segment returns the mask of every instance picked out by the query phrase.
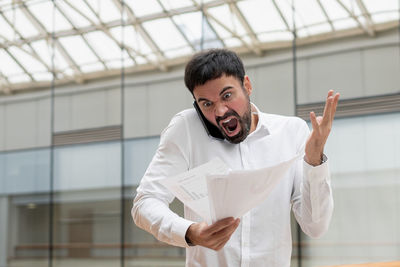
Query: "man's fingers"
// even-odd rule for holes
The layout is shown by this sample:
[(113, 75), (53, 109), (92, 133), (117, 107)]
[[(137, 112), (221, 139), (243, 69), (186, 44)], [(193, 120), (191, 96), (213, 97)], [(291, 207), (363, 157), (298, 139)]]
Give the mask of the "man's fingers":
[(218, 250), (224, 247), (224, 246), (229, 240), (234, 232), (237, 228), (239, 224), (240, 220), (236, 218), (235, 223), (228, 227), (215, 234), (213, 237), (215, 241), (215, 245), (213, 245), (213, 249)]
[(328, 111), (327, 106), (328, 101), (331, 96), (332, 96), (334, 92), (333, 90), (329, 90), (328, 93), (326, 100), (326, 102), (324, 108), (323, 114), (324, 114)]
[(316, 116), (314, 112), (310, 112), (310, 120), (312, 124), (313, 130), (317, 131), (319, 128), (318, 122), (317, 121)]
[(206, 231), (209, 232), (210, 232), (210, 234), (216, 233), (231, 225), (235, 223), (236, 220), (232, 217), (228, 217), (218, 221), (211, 225), (206, 228)]
[(335, 115), (338, 103), (338, 102), (340, 95), (339, 93), (336, 93), (333, 100), (333, 104), (331, 110), (331, 117), (332, 121)]

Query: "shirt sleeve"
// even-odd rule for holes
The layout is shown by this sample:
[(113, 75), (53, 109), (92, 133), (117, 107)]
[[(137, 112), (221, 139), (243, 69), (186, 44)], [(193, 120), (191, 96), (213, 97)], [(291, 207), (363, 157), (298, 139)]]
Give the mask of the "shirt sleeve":
[(178, 114), (173, 118), (168, 126), (161, 135), (159, 147), (137, 189), (137, 194), (134, 200), (132, 211), (131, 211), (133, 219), (137, 226), (152, 234), (159, 240), (175, 246), (189, 247), (185, 240), (185, 235), (188, 228), (193, 222), (185, 219), (179, 216), (169, 209), (169, 204), (173, 201), (174, 197), (165, 187), (158, 182), (158, 180), (187, 171), (189, 166), (188, 161), (189, 156), (187, 143), (188, 139), (184, 117)]
[[(292, 196), (292, 207), (294, 215), (302, 230), (309, 236), (313, 238), (319, 238), (327, 231), (333, 212), (333, 201), (328, 160), (317, 166), (312, 166), (303, 160), (298, 160), (296, 167), (294, 181), (294, 190)], [(306, 141), (309, 135), (309, 130), (307, 125), (304, 121), (303, 131), (302, 144)], [(305, 146), (301, 145), (299, 147), (303, 148)]]

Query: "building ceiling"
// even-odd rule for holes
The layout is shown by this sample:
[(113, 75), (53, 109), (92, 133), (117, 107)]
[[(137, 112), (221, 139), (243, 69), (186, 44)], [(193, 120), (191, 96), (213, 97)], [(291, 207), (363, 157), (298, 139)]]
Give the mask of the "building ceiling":
[(295, 31), (298, 44), (317, 42), (352, 35), (364, 35), (374, 37), (377, 32), (399, 26), (399, 0), (199, 0), (24, 0), (0, 0), (0, 94), (11, 94), (21, 90), (31, 90), (49, 87), (54, 75), (56, 83), (83, 83), (88, 80), (120, 74), (122, 68), (129, 73), (150, 70), (166, 71), (173, 66), (185, 62), (188, 56), (199, 50), (208, 48), (225, 47), (236, 50), (240, 53), (253, 53), (260, 56), (269, 50), (292, 46)]

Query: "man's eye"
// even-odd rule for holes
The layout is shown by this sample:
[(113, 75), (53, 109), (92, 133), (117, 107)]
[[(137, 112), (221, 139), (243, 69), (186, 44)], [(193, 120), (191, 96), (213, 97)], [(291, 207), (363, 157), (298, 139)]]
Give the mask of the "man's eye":
[(203, 106), (206, 108), (210, 107), (212, 105), (211, 102), (203, 102)]
[(231, 97), (232, 93), (227, 93), (225, 94), (224, 94), (223, 98), (225, 99), (229, 99)]

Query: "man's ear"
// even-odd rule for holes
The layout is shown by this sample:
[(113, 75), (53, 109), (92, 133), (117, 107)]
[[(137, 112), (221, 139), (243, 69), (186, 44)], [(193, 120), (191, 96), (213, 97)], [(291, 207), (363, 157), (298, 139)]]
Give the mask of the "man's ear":
[(252, 92), (252, 88), (253, 89), (249, 78), (246, 74), (244, 77), (243, 85), (248, 95), (250, 96)]

